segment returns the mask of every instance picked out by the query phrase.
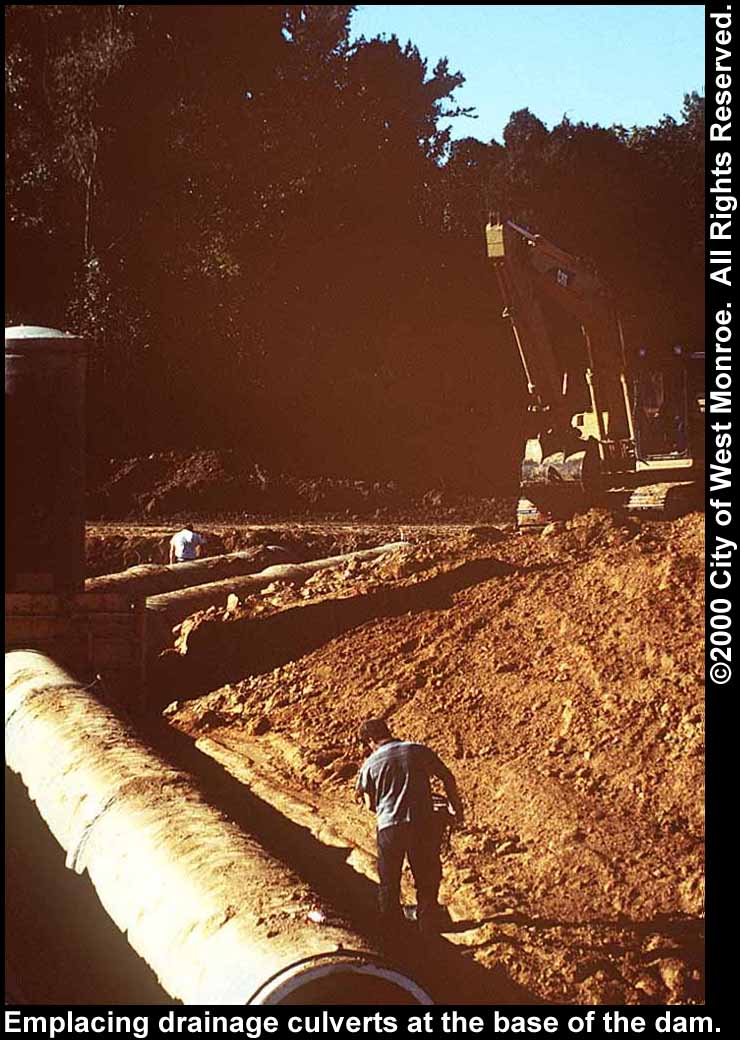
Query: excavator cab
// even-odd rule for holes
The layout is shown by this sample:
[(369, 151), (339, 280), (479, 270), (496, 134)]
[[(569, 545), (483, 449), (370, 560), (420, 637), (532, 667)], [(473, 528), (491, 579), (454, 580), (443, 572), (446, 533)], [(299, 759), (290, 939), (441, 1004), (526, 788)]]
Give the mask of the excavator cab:
[(704, 426), (704, 352), (687, 352), (680, 346), (675, 346), (669, 357), (661, 363), (651, 359), (648, 349), (641, 349), (634, 369), (633, 388), (633, 407), (637, 458), (647, 462), (669, 461), (703, 456)]
[(638, 457), (645, 460), (688, 457), (689, 451), (687, 372), (679, 357), (673, 363), (657, 366), (648, 362), (647, 351), (642, 349), (633, 381), (633, 401), (635, 420), (636, 448)]

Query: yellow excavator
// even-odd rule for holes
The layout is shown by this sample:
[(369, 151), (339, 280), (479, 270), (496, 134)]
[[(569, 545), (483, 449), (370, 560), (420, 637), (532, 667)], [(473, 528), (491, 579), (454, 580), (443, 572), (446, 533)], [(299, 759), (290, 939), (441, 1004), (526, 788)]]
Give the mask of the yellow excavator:
[[(699, 506), (703, 493), (704, 441), (704, 354), (676, 346), (663, 358), (644, 348), (628, 352), (613, 293), (588, 264), (512, 221), (486, 225), (487, 254), (493, 264), (525, 376), (529, 398), (525, 451), (521, 466), (518, 526), (522, 529), (540, 527), (595, 505), (672, 516)], [(580, 329), (575, 336), (553, 335), (553, 326)]]

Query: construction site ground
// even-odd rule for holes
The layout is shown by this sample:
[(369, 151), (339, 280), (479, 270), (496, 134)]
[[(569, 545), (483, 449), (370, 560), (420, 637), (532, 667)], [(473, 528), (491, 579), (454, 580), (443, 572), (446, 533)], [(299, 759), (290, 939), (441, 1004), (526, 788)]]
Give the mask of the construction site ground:
[[(383, 714), (400, 737), (427, 742), (453, 767), (467, 806), (466, 827), (452, 838), (441, 892), (453, 922), (440, 940), (439, 963), (458, 975), (460, 1000), (589, 1004), (700, 1003), (703, 999), (703, 515), (693, 514), (670, 522), (619, 520), (594, 510), (536, 535), (519, 536), (510, 525), (419, 525), (291, 522), (203, 528), (227, 550), (279, 542), (303, 560), (404, 538), (408, 544), (381, 559), (318, 573), (300, 586), (275, 583), (260, 593), (192, 616), (174, 630), (173, 645), (151, 669), (168, 723), (218, 763), (224, 777), (247, 788), (333, 855), (332, 889), (340, 902), (373, 872), (374, 822), (352, 797), (361, 754), (356, 735), (360, 720)], [(144, 563), (165, 547), (173, 526), (93, 525), (87, 530), (91, 572), (99, 573), (104, 546), (137, 547)], [(406, 902), (413, 903), (413, 886), (404, 878)]]

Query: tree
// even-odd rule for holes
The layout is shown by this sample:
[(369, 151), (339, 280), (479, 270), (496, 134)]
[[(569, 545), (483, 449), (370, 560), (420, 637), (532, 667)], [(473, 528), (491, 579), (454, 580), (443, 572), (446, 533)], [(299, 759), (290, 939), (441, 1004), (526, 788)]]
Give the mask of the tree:
[(615, 286), (634, 325), (650, 335), (676, 336), (697, 322), (695, 280), (701, 260), (702, 98), (688, 95), (682, 117), (647, 128), (603, 128), (564, 120), (551, 131), (526, 107), (512, 114), (501, 142), (452, 141), (445, 120), (463, 113), (454, 99), (463, 77), (443, 60), (430, 69), (417, 47), (394, 38), (350, 41), (351, 5), (6, 5), (7, 318), (57, 325), (71, 323), (94, 341), (90, 399), (94, 449), (107, 455), (171, 445), (238, 444), (269, 468), (382, 474), (490, 481), (499, 464), (491, 442), (514, 444), (520, 377), (483, 250), (483, 225), (490, 214), (515, 217), (580, 255), (590, 257)]

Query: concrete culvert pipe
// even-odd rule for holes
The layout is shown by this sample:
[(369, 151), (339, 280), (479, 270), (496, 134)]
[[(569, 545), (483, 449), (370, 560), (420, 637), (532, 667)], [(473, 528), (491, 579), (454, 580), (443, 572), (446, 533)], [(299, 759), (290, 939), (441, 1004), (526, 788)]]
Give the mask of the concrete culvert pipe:
[(86, 871), (104, 908), (142, 958), (151, 966), (167, 993), (189, 1005), (302, 1004), (430, 1004), (432, 999), (409, 977), (389, 964), (349, 925), (333, 915), (291, 869), (271, 856), (260, 843), (207, 803), (190, 775), (174, 768), (141, 742), (132, 729), (54, 662), (38, 652), (17, 650), (6, 654), (6, 763), (21, 777), (45, 822), (66, 852), (67, 866), (81, 874)]
[(256, 578), (266, 574), (265, 585), (282, 578), (283, 574), (295, 571), (295, 576), (303, 574), (303, 579), (316, 570), (341, 566), (356, 558), (361, 561), (375, 558), (383, 553), (407, 544), (399, 542), (300, 564), (284, 563), (285, 551), (278, 546), (268, 547), (275, 559), (275, 563), (260, 571), (255, 571), (255, 554), (249, 550), (174, 564), (142, 564), (117, 573), (86, 579), (85, 590), (91, 593), (111, 593), (129, 594), (132, 598), (158, 596), (173, 592), (241, 580), (245, 576)]
[(384, 555), (409, 546), (404, 542), (395, 542), (368, 549), (298, 564), (276, 564), (257, 573), (238, 578), (202, 584), (159, 595), (149, 595), (146, 604), (150, 649), (159, 651), (170, 642), (172, 628), (194, 612), (214, 606), (225, 606), (231, 593), (241, 597), (256, 593), (277, 581), (300, 584), (317, 572), (339, 568), (355, 561), (364, 562), (377, 559)]
[[(206, 557), (190, 561), (173, 564), (141, 564), (117, 573), (88, 578), (85, 583), (85, 591), (92, 593), (107, 593), (112, 592), (130, 595), (132, 599), (161, 594), (176, 590), (238, 577), (255, 572), (255, 551), (242, 551), (222, 555)], [(287, 555), (281, 547), (275, 546), (268, 550), (278, 564)]]

